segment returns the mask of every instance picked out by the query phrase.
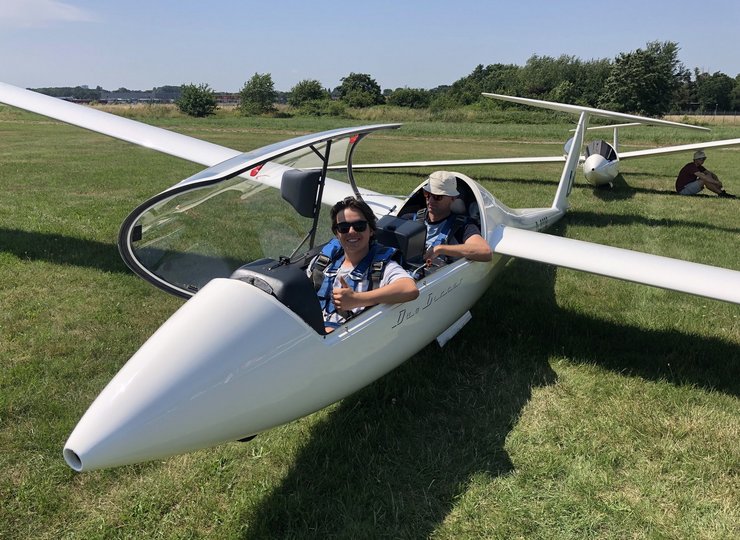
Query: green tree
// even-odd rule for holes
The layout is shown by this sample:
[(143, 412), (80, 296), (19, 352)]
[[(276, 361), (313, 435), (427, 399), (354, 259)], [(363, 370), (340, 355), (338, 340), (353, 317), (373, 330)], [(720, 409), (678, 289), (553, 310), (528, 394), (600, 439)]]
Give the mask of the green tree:
[(176, 102), (181, 96), (182, 86), (178, 86), (166, 85), (167, 86), (156, 87), (152, 89), (153, 98), (164, 101), (172, 101)]
[(679, 47), (675, 42), (649, 42), (645, 48), (628, 53), (621, 53), (616, 59), (606, 83), (600, 106), (608, 109), (645, 115), (662, 115), (669, 111), (673, 102), (675, 92), (679, 89), (684, 68), (677, 57)]
[(214, 91), (210, 89), (208, 84), (202, 84), (196, 85), (191, 83), (186, 85), (181, 86), (180, 98), (176, 102), (178, 109), (182, 112), (190, 116), (197, 117), (203, 117), (214, 114), (217, 104)]
[(716, 72), (711, 75), (707, 73), (697, 73), (696, 80), (696, 97), (699, 105), (699, 109), (703, 111), (713, 111), (717, 110), (726, 111), (731, 109), (733, 104), (733, 98), (732, 94), (735, 86), (735, 81), (727, 75), (720, 72)]
[(573, 56), (563, 55), (557, 58), (533, 55), (519, 73), (520, 84), (524, 95), (531, 97), (554, 101), (594, 106), (598, 103), (599, 97), (610, 72), (611, 62), (607, 59), (583, 61)]
[(384, 103), (384, 99), (382, 95), (380, 87), (376, 81), (371, 78), (369, 74), (351, 73), (348, 76), (341, 79), (341, 84), (337, 89), (341, 100), (351, 107), (361, 108)]
[[(534, 98), (552, 98), (552, 91), (560, 85), (561, 89), (557, 92), (565, 99), (573, 99), (576, 88), (575, 84), (580, 74), (582, 62), (573, 56), (562, 55), (556, 59), (552, 57), (533, 55), (527, 61), (525, 66), (518, 72), (524, 95)], [(570, 90), (564, 92), (561, 88), (569, 88)]]
[(330, 96), (328, 91), (322, 87), (321, 83), (317, 80), (306, 79), (299, 82), (291, 89), (289, 98), (288, 99), (288, 104), (294, 107), (300, 107), (310, 101), (328, 100)]
[(430, 107), (429, 106), (431, 99), (431, 94), (428, 90), (417, 88), (399, 88), (389, 94), (387, 98), (387, 103), (395, 106), (412, 108), (417, 109)]
[[(697, 106), (696, 89), (696, 82), (692, 80), (691, 74), (689, 70), (683, 70), (679, 77), (679, 86), (674, 95), (671, 111), (677, 113), (691, 111), (695, 110)], [(698, 76), (698, 70), (694, 70), (696, 71)]]
[(516, 95), (521, 95), (519, 79), (519, 74), (522, 68), (512, 64), (494, 64), (486, 66), (479, 64), (469, 75), (454, 82), (448, 89), (434, 93), (433, 100), (435, 107), (444, 108), (471, 104), (480, 101), (482, 92), (502, 93)]
[(271, 74), (261, 74), (255, 73), (248, 82), (246, 82), (240, 92), (240, 102), (239, 106), (240, 110), (243, 115), (257, 115), (271, 112), (275, 110), (274, 105), (277, 96)]
[(583, 64), (583, 70), (577, 81), (574, 81), (578, 89), (577, 92), (579, 96), (575, 103), (593, 107), (597, 107), (606, 82), (611, 72), (613, 64), (612, 59), (593, 59)]
[(740, 73), (734, 78), (734, 86), (733, 90), (731, 94), (732, 104), (732, 110), (736, 111), (740, 110)]

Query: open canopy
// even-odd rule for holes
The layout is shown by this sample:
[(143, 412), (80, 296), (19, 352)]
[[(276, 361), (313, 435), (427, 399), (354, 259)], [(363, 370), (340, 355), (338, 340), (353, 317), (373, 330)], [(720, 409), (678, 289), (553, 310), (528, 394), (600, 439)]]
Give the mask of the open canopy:
[[(359, 141), (370, 132), (382, 129), (398, 128), (399, 123), (337, 129), (299, 137), (267, 146), (236, 156), (185, 179), (140, 205), (124, 220), (119, 237), (119, 249), (124, 260), (133, 271), (148, 281), (168, 292), (184, 297), (192, 296), (210, 280), (217, 277), (229, 277), (239, 266), (263, 258), (278, 258), (292, 253), (309, 238), (308, 250), (315, 242), (324, 243), (331, 234), (327, 213), (318, 212), (328, 165), (345, 165), (346, 193), (358, 192), (351, 171), (352, 155)], [(312, 196), (315, 210), (311, 216), (301, 215), (281, 197), (280, 188), (284, 172), (295, 169), (319, 171), (319, 184)]]

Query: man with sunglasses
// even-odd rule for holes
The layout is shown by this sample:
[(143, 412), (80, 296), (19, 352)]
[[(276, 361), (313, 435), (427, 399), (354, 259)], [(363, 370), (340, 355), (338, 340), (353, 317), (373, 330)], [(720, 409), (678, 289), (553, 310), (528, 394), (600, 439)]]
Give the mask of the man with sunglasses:
[(314, 282), (324, 315), (325, 330), (328, 334), (346, 321), (348, 317), (355, 315), (367, 307), (381, 303), (392, 304), (410, 301), (418, 297), (419, 292), (414, 281), (400, 265), (391, 259), (394, 251), (375, 242), (376, 218), (370, 207), (364, 201), (348, 197), (333, 206), (330, 213), (332, 228), (336, 238), (327, 244), (319, 255), (312, 260), (307, 271)]
[(486, 262), (491, 260), (492, 254), (490, 247), (482, 236), (477, 225), (460, 214), (453, 214), (452, 205), (459, 195), (457, 188), (457, 179), (453, 173), (445, 171), (436, 171), (429, 176), (423, 190), (426, 203), (426, 207), (415, 216), (409, 216), (413, 219), (424, 219), (427, 228), (426, 249), (424, 259), (430, 263), (438, 258), (453, 259), (464, 257), (470, 260)]
[(703, 166), (706, 159), (705, 151), (699, 150), (694, 153), (692, 162), (686, 164), (680, 171), (677, 177), (675, 186), (676, 192), (682, 195), (696, 195), (705, 188), (715, 193), (722, 198), (736, 198), (735, 196), (728, 193), (723, 189), (723, 185), (715, 173), (711, 172)]

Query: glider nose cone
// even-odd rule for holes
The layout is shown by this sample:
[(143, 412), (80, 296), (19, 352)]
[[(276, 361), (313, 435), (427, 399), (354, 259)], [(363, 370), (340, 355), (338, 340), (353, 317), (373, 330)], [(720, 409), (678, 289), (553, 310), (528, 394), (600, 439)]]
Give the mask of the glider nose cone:
[(614, 180), (618, 173), (618, 160), (608, 160), (600, 154), (593, 154), (585, 160), (583, 167), (583, 171), (587, 181), (591, 184), (596, 186), (608, 183)]
[(286, 353), (296, 357), (295, 349), (304, 348), (306, 339), (319, 339), (318, 335), (272, 297), (252, 286), (237, 280), (217, 279), (212, 281), (177, 311), (141, 348), (125, 365), (95, 400), (69, 437), (63, 452), (66, 461), (76, 472), (146, 461), (207, 447), (248, 436), (289, 420), (275, 403), (278, 388), (287, 386), (279, 366)]

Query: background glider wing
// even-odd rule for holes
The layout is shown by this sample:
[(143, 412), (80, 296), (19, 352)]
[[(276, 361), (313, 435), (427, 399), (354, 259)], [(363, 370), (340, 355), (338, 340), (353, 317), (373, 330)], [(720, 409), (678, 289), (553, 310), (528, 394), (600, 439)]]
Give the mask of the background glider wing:
[(624, 152), (619, 152), (619, 159), (621, 160), (640, 157), (651, 156), (684, 152), (702, 149), (725, 147), (731, 146), (740, 145), (740, 138), (732, 139), (682, 145), (643, 150)]
[(212, 166), (242, 153), (222, 146), (118, 116), (68, 102), (0, 82), (0, 102), (36, 113), (161, 152), (207, 166)]
[(592, 115), (614, 119), (623, 121), (654, 125), (678, 127), (706, 131), (711, 131), (709, 128), (670, 121), (617, 112), (594, 108), (526, 98), (489, 93), (482, 93), (483, 96), (495, 99), (541, 108), (576, 114), (580, 114), (584, 112)]
[(681, 260), (576, 240), (504, 226), (499, 226), (495, 232), (492, 246), (493, 252), (629, 281), (740, 304), (740, 272)]
[(547, 163), (565, 163), (565, 156), (553, 156), (551, 157), (532, 157), (510, 158), (487, 158), (475, 159), (422, 161), (368, 164), (353, 164), (353, 169), (357, 170), (362, 169), (410, 168), (453, 166), (499, 164)]

